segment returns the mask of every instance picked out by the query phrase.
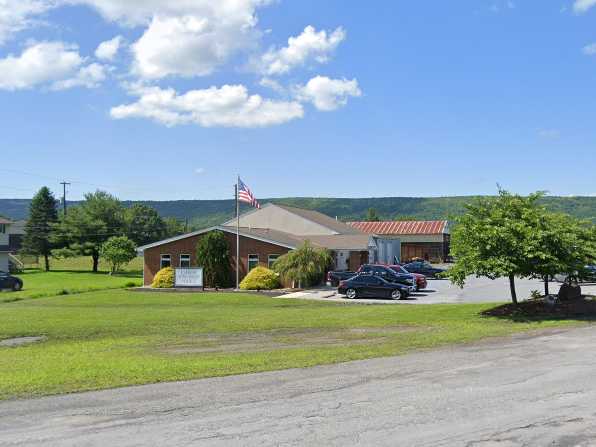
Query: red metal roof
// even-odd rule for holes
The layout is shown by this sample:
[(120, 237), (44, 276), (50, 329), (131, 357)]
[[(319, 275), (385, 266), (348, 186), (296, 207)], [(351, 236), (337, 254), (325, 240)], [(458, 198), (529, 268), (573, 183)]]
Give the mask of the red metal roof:
[(9, 220), (2, 217), (0, 217), (0, 224), (12, 224), (13, 222)]
[(388, 235), (435, 235), (444, 233), (447, 226), (447, 221), (442, 220), (440, 221), (396, 221), (374, 222), (350, 222), (347, 224), (364, 232), (369, 234)]

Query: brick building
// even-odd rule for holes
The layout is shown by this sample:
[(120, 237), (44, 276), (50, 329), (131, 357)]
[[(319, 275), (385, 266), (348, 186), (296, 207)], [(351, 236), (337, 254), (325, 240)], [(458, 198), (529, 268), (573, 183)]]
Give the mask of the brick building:
[[(254, 266), (270, 267), (278, 257), (302, 245), (305, 241), (309, 241), (313, 246), (330, 250), (334, 261), (333, 269), (340, 270), (356, 270), (361, 265), (369, 262), (392, 263), (401, 258), (404, 250), (407, 255), (418, 254), (417, 247), (424, 247), (419, 257), (424, 257), (429, 253), (429, 259), (442, 256), (444, 248), (436, 248), (442, 245), (435, 234), (415, 235), (413, 246), (405, 234), (397, 239), (393, 233), (369, 232), (367, 228), (361, 229), (354, 223), (349, 225), (318, 212), (268, 203), (260, 209), (253, 210), (240, 216), (240, 247), (239, 272), (241, 280)], [(231, 284), (235, 280), (236, 252), (236, 218), (221, 225), (160, 241), (139, 248), (144, 257), (144, 284), (147, 286), (151, 284), (155, 275), (161, 268), (169, 266), (179, 268), (197, 267), (196, 256), (196, 248), (200, 238), (212, 231), (223, 231), (228, 242), (232, 269)]]

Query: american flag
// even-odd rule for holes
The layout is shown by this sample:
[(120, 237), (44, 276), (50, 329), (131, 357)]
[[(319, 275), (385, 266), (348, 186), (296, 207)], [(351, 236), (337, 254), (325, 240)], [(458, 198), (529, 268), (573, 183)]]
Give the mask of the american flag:
[(248, 203), (252, 206), (256, 208), (260, 209), (260, 205), (254, 196), (251, 191), (242, 181), (243, 180), (238, 179), (238, 200), (242, 202)]

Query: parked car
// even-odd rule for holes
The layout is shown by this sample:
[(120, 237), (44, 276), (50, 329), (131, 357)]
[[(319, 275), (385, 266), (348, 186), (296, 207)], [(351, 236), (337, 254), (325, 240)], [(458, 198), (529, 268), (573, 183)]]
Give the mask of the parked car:
[(410, 295), (409, 287), (399, 283), (391, 282), (373, 274), (359, 274), (347, 280), (341, 281), (338, 288), (338, 294), (345, 295), (350, 299), (363, 297), (378, 298), (405, 299)]
[(6, 272), (0, 271), (0, 290), (9, 289), (7, 290), (20, 291), (23, 287), (23, 281), (19, 278), (13, 276)]
[[(582, 272), (578, 272), (574, 275), (571, 276), (581, 282), (596, 282), (596, 265), (587, 265)], [(554, 276), (553, 280), (560, 282), (566, 282), (570, 276), (566, 274), (559, 274)]]
[(433, 267), (429, 262), (425, 261), (418, 261), (414, 262), (403, 265), (407, 272), (425, 275), (427, 277), (435, 278), (439, 274), (445, 272), (445, 269), (437, 268)]
[(396, 264), (394, 265), (390, 265), (387, 267), (399, 274), (410, 274), (414, 277), (416, 286), (416, 292), (427, 288), (428, 283), (426, 277), (422, 274), (408, 272), (402, 265)]
[(334, 286), (338, 286), (340, 281), (349, 279), (357, 275), (366, 274), (370, 274), (381, 277), (390, 282), (394, 282), (402, 284), (411, 288), (411, 292), (416, 290), (416, 284), (415, 277), (409, 273), (405, 274), (396, 272), (385, 265), (371, 264), (363, 264), (356, 272), (350, 271), (330, 271), (327, 275), (327, 281)]

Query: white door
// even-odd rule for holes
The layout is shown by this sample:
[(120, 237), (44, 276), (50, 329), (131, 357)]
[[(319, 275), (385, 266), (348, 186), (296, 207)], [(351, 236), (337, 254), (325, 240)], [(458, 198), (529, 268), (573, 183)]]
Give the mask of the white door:
[(338, 250), (336, 253), (336, 269), (341, 271), (342, 270), (348, 270), (349, 251), (343, 250)]

